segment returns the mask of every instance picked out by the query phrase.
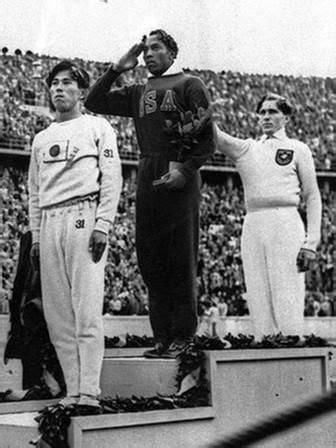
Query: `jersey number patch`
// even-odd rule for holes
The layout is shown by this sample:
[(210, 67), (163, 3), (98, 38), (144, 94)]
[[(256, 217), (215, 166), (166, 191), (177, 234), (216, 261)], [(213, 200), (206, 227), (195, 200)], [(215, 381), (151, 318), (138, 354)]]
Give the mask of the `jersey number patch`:
[(84, 228), (85, 226), (85, 219), (78, 219), (77, 221), (76, 219), (75, 227), (78, 229)]
[(275, 156), (276, 163), (282, 166), (288, 165), (292, 160), (293, 158), (294, 151), (292, 150), (282, 149), (278, 149), (276, 153), (276, 158)]
[(107, 157), (112, 158), (114, 157), (113, 150), (114, 149), (105, 149), (104, 152), (104, 156)]

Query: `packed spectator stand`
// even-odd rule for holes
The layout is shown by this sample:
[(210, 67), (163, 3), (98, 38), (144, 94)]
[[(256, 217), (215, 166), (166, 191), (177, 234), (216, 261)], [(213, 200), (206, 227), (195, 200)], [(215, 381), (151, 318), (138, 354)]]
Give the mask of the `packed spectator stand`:
[[(288, 97), (295, 106), (296, 113), (289, 128), (289, 134), (306, 142), (312, 151), (318, 172), (332, 173), (336, 171), (335, 119), (336, 101), (335, 80), (327, 78), (234, 73), (229, 71), (218, 72), (194, 70), (195, 74), (203, 79), (209, 90), (217, 123), (227, 132), (240, 137), (256, 137), (258, 132), (257, 119), (255, 111), (257, 100), (268, 91), (276, 92)], [(202, 191), (201, 227), (198, 278), (199, 303), (207, 301), (227, 304), (226, 311), (228, 315), (248, 315), (240, 250), (240, 239), (244, 214), (242, 189), (239, 182), (214, 184), (209, 182), (203, 184)], [(29, 151), (32, 139), (35, 134), (47, 126), (53, 118), (48, 108), (48, 96), (44, 82), (46, 74), (59, 58), (36, 55), (29, 51), (24, 54), (18, 49), (11, 55), (5, 46), (2, 50), (0, 70), (0, 94), (1, 108), (0, 149)], [(110, 244), (105, 279), (105, 312), (113, 314), (147, 314), (147, 292), (138, 269), (135, 251), (135, 180), (131, 178), (125, 180), (116, 220), (110, 239)], [(6, 311), (14, 278), (20, 236), (28, 228), (27, 205), (27, 170), (14, 166), (0, 167), (0, 194), (2, 201), (2, 226), (1, 255), (2, 265), (1, 312)], [(336, 231), (334, 216), (336, 211), (336, 191), (322, 190), (323, 208), (322, 239), (318, 252), (318, 259), (306, 277), (307, 296), (305, 314), (309, 316), (336, 316), (336, 291), (334, 270)], [(108, 117), (118, 136), (118, 144), (122, 162), (137, 161), (138, 150), (134, 127), (128, 118)], [(94, 81), (106, 68), (106, 64), (75, 59), (77, 63), (87, 70)], [(123, 75), (119, 82), (145, 82), (145, 71), (142, 66), (135, 70)], [(233, 166), (224, 156), (217, 154), (208, 163), (214, 170), (226, 169)]]
[[(295, 107), (295, 114), (289, 128), (289, 134), (306, 142), (312, 151), (317, 169), (321, 171), (336, 170), (335, 133), (336, 87), (336, 80), (330, 78), (310, 77), (299, 77), (279, 75), (246, 74), (227, 71), (216, 73), (206, 70), (195, 70), (191, 72), (203, 79), (209, 90), (217, 122), (228, 133), (242, 138), (255, 137), (258, 132), (256, 106), (259, 98), (269, 90), (287, 97)], [(0, 73), (0, 87), (3, 99), (3, 129), (1, 130), (0, 141), (2, 147), (29, 149), (31, 141), (35, 134), (49, 124), (52, 118), (48, 113), (39, 113), (28, 106), (46, 107), (48, 103), (48, 96), (44, 80), (51, 67), (57, 63), (58, 58), (46, 56), (39, 56), (29, 51), (24, 54), (17, 48), (14, 55), (9, 55), (6, 46), (2, 50)], [(138, 150), (134, 128), (128, 118), (109, 118), (119, 134), (120, 154), (123, 159), (137, 159)], [(107, 64), (77, 59), (73, 60), (87, 70), (93, 82), (106, 70)], [(121, 76), (119, 83), (135, 82), (145, 82), (145, 67), (140, 67)], [(222, 165), (227, 163), (223, 156), (217, 153), (209, 163), (213, 165)]]

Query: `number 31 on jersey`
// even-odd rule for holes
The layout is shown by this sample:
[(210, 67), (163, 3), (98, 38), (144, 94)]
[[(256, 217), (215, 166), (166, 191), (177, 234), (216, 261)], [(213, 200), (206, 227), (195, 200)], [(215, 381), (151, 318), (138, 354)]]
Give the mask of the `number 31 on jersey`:
[(109, 158), (113, 158), (114, 156), (113, 149), (105, 149), (104, 152), (104, 156)]

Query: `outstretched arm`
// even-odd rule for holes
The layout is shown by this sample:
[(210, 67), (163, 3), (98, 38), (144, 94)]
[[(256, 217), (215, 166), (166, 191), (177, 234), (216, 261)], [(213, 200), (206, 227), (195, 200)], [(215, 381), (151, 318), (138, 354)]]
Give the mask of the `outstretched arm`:
[(219, 127), (215, 124), (214, 124), (216, 143), (216, 147), (219, 152), (223, 153), (229, 157), (234, 162), (242, 155), (247, 151), (250, 145), (250, 141), (237, 138), (230, 135), (219, 129)]

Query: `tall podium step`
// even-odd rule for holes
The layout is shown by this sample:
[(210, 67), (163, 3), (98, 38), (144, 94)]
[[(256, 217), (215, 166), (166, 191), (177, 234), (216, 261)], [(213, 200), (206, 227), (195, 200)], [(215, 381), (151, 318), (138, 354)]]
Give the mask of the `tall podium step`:
[(105, 358), (103, 364), (101, 379), (101, 396), (113, 396), (129, 397), (133, 395), (149, 397), (159, 394), (165, 394), (169, 395), (176, 392), (176, 385), (177, 363), (175, 360), (165, 359), (148, 359), (140, 357), (134, 358), (119, 357), (117, 358)]

